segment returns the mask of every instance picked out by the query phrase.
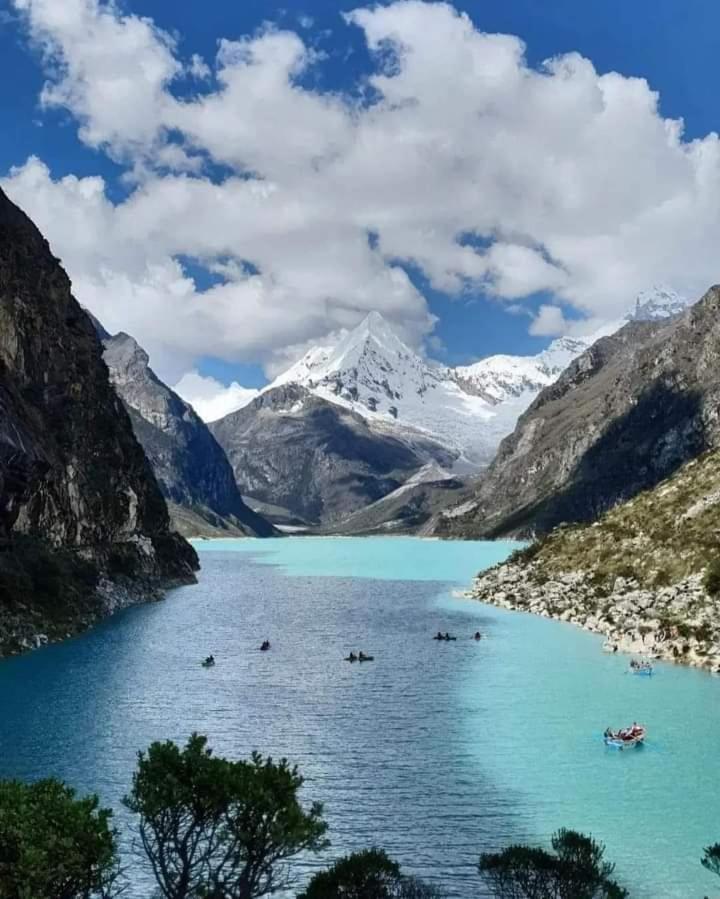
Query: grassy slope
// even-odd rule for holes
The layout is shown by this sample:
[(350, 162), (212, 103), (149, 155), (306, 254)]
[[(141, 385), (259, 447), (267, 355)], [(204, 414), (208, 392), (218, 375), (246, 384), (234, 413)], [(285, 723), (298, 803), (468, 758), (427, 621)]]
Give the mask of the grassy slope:
[(533, 557), (547, 575), (571, 571), (589, 572), (598, 586), (612, 583), (616, 577), (633, 577), (641, 587), (656, 588), (671, 585), (714, 564), (720, 566), (720, 452), (714, 450), (687, 464), (674, 475), (656, 487), (613, 509), (593, 525), (560, 528), (522, 553), (528, 559)]

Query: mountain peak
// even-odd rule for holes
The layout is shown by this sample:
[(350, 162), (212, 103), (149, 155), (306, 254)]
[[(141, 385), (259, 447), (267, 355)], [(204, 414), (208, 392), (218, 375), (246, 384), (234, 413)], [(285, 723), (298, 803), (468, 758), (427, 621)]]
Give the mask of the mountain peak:
[(407, 353), (412, 352), (398, 336), (391, 324), (377, 311), (371, 311), (365, 318), (340, 341), (332, 355), (334, 356), (346, 352), (349, 348), (363, 346), (370, 338), (381, 348), (394, 352), (403, 351)]
[(682, 313), (690, 304), (689, 300), (667, 285), (655, 285), (650, 288), (642, 291), (636, 296), (634, 309), (625, 316), (630, 321), (656, 321)]

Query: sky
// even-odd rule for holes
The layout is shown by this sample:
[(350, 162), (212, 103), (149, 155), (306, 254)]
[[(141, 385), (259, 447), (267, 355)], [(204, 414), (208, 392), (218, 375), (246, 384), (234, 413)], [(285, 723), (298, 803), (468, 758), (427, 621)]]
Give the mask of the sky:
[(376, 308), (417, 349), (446, 364), (466, 364), (490, 353), (535, 353), (560, 333), (588, 333), (625, 312), (640, 289), (664, 283), (693, 298), (717, 280), (720, 227), (720, 103), (715, 66), (720, 35), (720, 8), (714, 0), (587, 0), (487, 0), (453, 4), (411, 0), (365, 5), (335, 0), (206, 0), (189, 4), (165, 0), (0, 0), (1, 187), (36, 221), (71, 276), (76, 296), (112, 331), (128, 331), (147, 349), (158, 375), (215, 413), (238, 403), (316, 344), (332, 342)]

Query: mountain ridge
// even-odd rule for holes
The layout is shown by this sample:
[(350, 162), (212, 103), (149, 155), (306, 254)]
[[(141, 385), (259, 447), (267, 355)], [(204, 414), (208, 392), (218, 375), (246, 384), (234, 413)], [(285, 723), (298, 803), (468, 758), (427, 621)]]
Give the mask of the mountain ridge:
[(446, 514), (438, 525), (438, 533), (450, 536), (524, 536), (546, 532), (560, 523), (591, 520), (616, 504), (670, 475), (679, 466), (713, 446), (720, 436), (717, 412), (720, 388), (718, 348), (720, 344), (720, 288), (714, 287), (681, 315), (663, 316), (653, 321), (629, 321), (618, 333), (599, 341), (572, 363), (555, 383), (542, 391), (518, 421), (515, 431), (504, 440), (492, 465), (478, 480), (472, 507), (459, 515)]
[(0, 449), (0, 654), (17, 652), (75, 633), (115, 610), (136, 602), (159, 597), (169, 585), (192, 582), (199, 564), (195, 550), (171, 529), (167, 508), (145, 456), (132, 431), (129, 418), (111, 385), (93, 324), (72, 295), (70, 281), (36, 226), (0, 191)]
[(243, 502), (229, 461), (206, 425), (188, 404), (158, 378), (150, 366), (148, 355), (135, 339), (123, 332), (111, 336), (103, 329), (104, 358), (112, 383), (128, 411), (136, 437), (143, 447), (167, 502), (176, 527), (187, 536), (272, 536), (277, 533), (272, 525)]

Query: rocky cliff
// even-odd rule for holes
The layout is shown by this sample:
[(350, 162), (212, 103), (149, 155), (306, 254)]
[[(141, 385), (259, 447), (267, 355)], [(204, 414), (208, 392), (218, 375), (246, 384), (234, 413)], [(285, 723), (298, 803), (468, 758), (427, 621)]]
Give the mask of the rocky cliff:
[(394, 491), (429, 462), (450, 467), (457, 457), (428, 435), (416, 430), (388, 426), (383, 421), (371, 422), (352, 410), (326, 400), (295, 384), (289, 384), (266, 391), (244, 408), (209, 426), (228, 456), (243, 494), (261, 502), (282, 507), (307, 524), (332, 526), (355, 511)]
[(18, 650), (77, 631), (118, 606), (152, 596), (169, 584), (191, 581), (198, 562), (193, 548), (171, 529), (166, 505), (144, 454), (134, 436), (127, 414), (110, 384), (100, 344), (91, 321), (72, 296), (69, 279), (32, 222), (0, 191), (0, 498), (0, 653)]
[(150, 368), (148, 355), (133, 338), (123, 333), (111, 337), (104, 332), (104, 360), (108, 366), (112, 383), (128, 410), (136, 436), (146, 453), (162, 491), (168, 502), (173, 523), (184, 535), (271, 536), (277, 532), (268, 521), (247, 507), (243, 501), (228, 459), (208, 428), (191, 407), (161, 381)]
[(547, 532), (561, 522), (591, 521), (615, 504), (655, 484), (706, 449), (720, 445), (720, 288), (714, 287), (696, 304), (680, 316), (654, 322), (631, 322), (612, 337), (603, 338), (572, 363), (556, 383), (543, 390), (499, 448), (496, 459), (477, 483), (472, 501), (440, 518), (438, 533), (460, 536), (530, 535)]
[(558, 528), (550, 535), (514, 554), (508, 562), (478, 576), (472, 595), (485, 602), (568, 621), (605, 636), (608, 651), (620, 650), (720, 670), (720, 452), (714, 450), (687, 464), (669, 479), (617, 507), (591, 525)]

